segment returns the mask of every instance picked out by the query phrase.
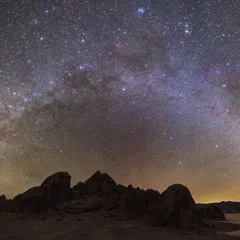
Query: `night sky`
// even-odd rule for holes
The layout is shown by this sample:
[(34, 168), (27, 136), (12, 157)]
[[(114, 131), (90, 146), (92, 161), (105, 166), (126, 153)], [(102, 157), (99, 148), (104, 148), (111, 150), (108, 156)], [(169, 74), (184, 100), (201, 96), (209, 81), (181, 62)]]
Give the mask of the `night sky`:
[(196, 202), (208, 202), (226, 200), (240, 200), (240, 4), (239, 0), (89, 0), (0, 0), (0, 192), (11, 197), (35, 185), (39, 185), (46, 176), (58, 171), (68, 171), (72, 176), (72, 184), (84, 180), (97, 170), (108, 172), (118, 183), (156, 189), (162, 191), (172, 183), (184, 183), (191, 191)]

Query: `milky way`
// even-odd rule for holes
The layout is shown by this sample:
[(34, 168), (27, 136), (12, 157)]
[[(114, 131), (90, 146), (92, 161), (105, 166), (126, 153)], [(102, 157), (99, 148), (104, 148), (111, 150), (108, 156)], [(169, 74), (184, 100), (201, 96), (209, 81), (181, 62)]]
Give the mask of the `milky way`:
[(44, 1), (22, 0), (18, 1), (2, 0), (0, 4), (0, 178), (0, 191), (10, 197), (34, 185), (38, 185), (46, 176), (57, 171), (68, 171), (72, 176), (72, 183), (82, 181), (98, 169), (107, 172), (120, 183), (163, 190), (169, 185), (176, 182), (184, 184), (189, 187), (197, 201), (205, 202), (225, 200), (240, 200), (240, 191), (237, 184), (240, 179), (240, 1), (234, 0), (170, 0), (123, 1), (119, 0), (52, 0)]

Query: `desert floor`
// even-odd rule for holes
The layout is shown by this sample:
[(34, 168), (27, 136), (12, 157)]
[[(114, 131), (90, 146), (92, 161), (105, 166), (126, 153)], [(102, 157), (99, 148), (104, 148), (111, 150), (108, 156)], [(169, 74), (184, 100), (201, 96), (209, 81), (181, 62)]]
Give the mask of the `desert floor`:
[(63, 240), (87, 239), (92, 240), (96, 239), (111, 240), (131, 240), (135, 239), (140, 240), (155, 240), (163, 239), (167, 240), (196, 239), (217, 240), (238, 239), (232, 235), (240, 236), (240, 214), (228, 214), (227, 217), (230, 221), (226, 222), (213, 222), (217, 229), (218, 234), (207, 230), (197, 228), (193, 230), (178, 230), (171, 228), (157, 228), (148, 226), (138, 220), (112, 220), (108, 218), (104, 218), (101, 213), (86, 213), (78, 215), (67, 215), (61, 216), (53, 214), (47, 216), (25, 216), (21, 215), (13, 216), (0, 216), (0, 240), (16, 239), (31, 240), (38, 240), (42, 239), (51, 240)]
[[(229, 222), (233, 224), (238, 224), (240, 227), (240, 213), (235, 214), (237, 213), (233, 214), (226, 214), (226, 217), (228, 221)], [(232, 236), (236, 236), (240, 238), (240, 229), (236, 230), (230, 231), (227, 233)]]

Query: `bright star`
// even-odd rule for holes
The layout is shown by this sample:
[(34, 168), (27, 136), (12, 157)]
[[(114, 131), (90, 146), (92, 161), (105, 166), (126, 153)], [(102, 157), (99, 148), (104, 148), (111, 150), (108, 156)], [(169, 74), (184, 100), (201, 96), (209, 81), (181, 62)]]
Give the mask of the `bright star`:
[(145, 13), (145, 9), (143, 8), (138, 8), (138, 13), (140, 14), (144, 14)]

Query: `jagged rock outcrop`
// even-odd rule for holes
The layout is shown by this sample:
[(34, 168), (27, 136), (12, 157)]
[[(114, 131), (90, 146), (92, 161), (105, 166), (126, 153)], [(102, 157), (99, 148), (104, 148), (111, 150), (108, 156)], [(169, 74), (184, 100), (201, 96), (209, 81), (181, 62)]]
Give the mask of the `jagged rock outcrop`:
[(98, 171), (95, 173), (88, 179), (84, 182), (85, 184), (96, 183), (111, 184), (117, 185), (116, 184), (116, 182), (106, 173), (102, 173), (99, 171)]
[(34, 187), (23, 193), (18, 195), (13, 200), (1, 200), (6, 203), (8, 201), (8, 205), (11, 211), (18, 212), (26, 211), (29, 212), (36, 212), (46, 211), (50, 208), (69, 214), (79, 214), (83, 212), (96, 211), (101, 211), (105, 216), (117, 219), (130, 218), (136, 218), (141, 219), (155, 226), (172, 226), (184, 228), (189, 227), (196, 223), (196, 206), (190, 192), (187, 187), (177, 184), (171, 186), (161, 194), (157, 191), (151, 189), (145, 190), (138, 188), (134, 188), (131, 184), (127, 187), (116, 183), (108, 174), (98, 171), (84, 182), (80, 182), (71, 189), (70, 184), (71, 178), (69, 174), (65, 172), (58, 172), (46, 178), (40, 186)]
[(78, 184), (73, 187), (73, 191), (75, 195), (75, 196), (88, 195), (90, 196), (96, 194), (100, 194), (110, 195), (117, 192), (117, 185), (115, 181), (107, 174), (106, 173), (102, 173), (99, 171), (98, 171), (95, 173), (88, 179), (83, 183), (84, 182), (79, 182)]

